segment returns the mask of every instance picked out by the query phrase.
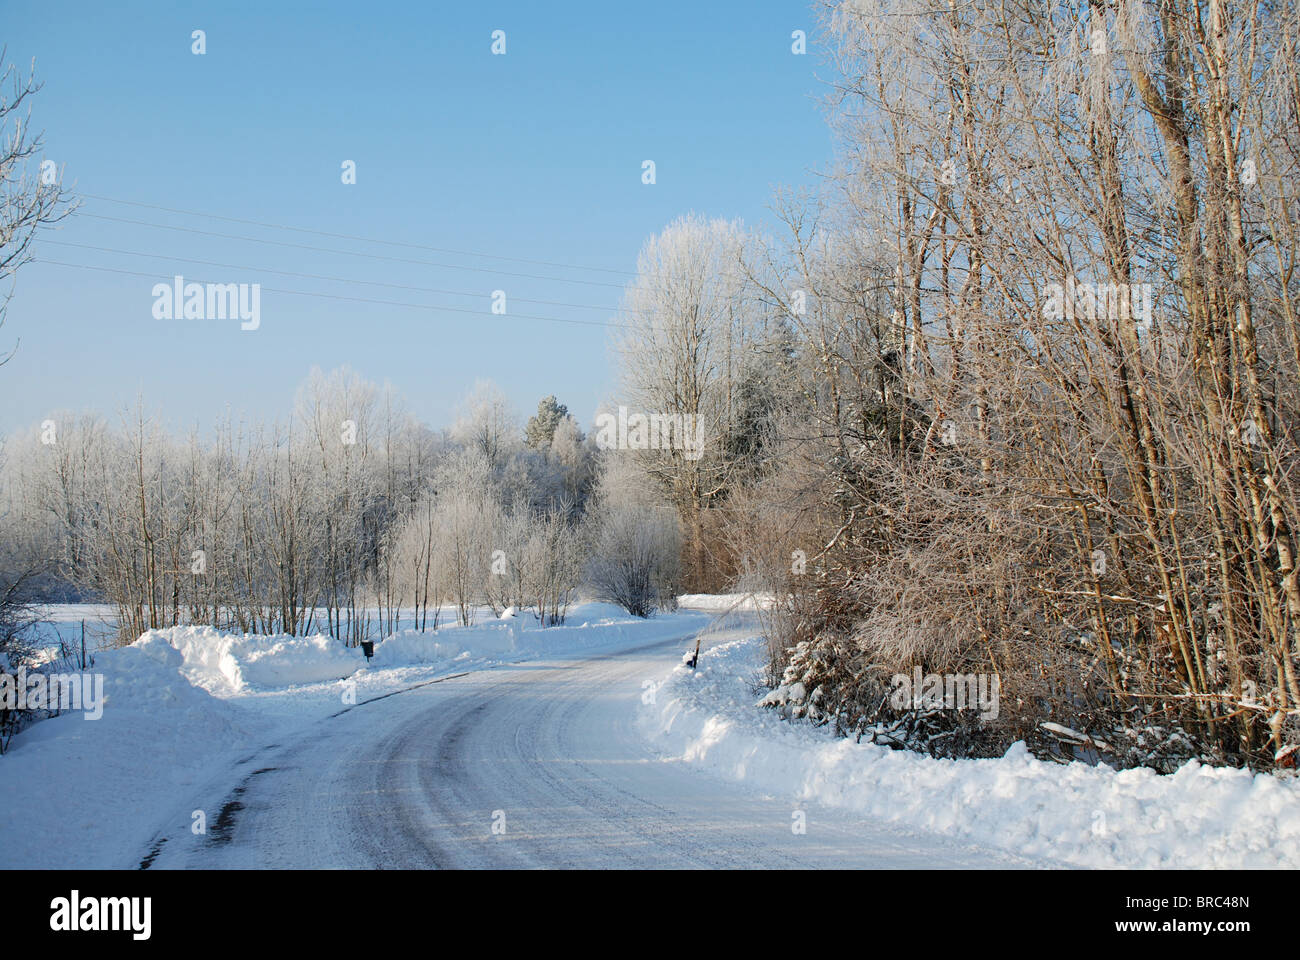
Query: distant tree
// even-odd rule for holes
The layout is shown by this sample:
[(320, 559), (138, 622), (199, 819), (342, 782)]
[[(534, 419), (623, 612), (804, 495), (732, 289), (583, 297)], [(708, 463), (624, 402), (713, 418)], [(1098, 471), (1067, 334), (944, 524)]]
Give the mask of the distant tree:
[(649, 617), (659, 608), (672, 608), (681, 579), (681, 526), (675, 511), (654, 496), (655, 482), (626, 457), (607, 455), (595, 494), (593, 508), (585, 521), (588, 547), (584, 581), (588, 595), (621, 606), (635, 616)]
[(486, 459), (490, 467), (495, 470), (511, 446), (517, 443), (518, 420), (501, 390), (493, 382), (480, 380), (459, 407), (457, 420), (451, 434), (457, 442), (477, 449)]
[(599, 600), (617, 604), (635, 616), (647, 618), (660, 608), (671, 608), (675, 605), (676, 587), (680, 578), (679, 555), (681, 547), (679, 522), (671, 507), (639, 506), (618, 506), (601, 513), (596, 523), (593, 548), (588, 559), (586, 577), (588, 590)]
[(493, 551), (506, 549), (497, 545), (502, 541), (503, 517), (497, 487), (492, 478), (492, 467), (481, 448), (474, 444), (442, 463), (436, 475), (437, 501), (435, 511), (435, 532), (432, 540), (433, 564), (442, 571), (445, 596), (455, 605), (458, 621), (465, 626), (472, 625), (476, 605), (484, 601), (493, 571)]
[(585, 510), (588, 497), (597, 478), (597, 462), (595, 445), (588, 442), (573, 416), (568, 416), (559, 422), (552, 437), (547, 459), (562, 472), (565, 500), (569, 505), (571, 513), (576, 516)]
[(528, 420), (525, 431), (527, 446), (537, 449), (544, 449), (551, 444), (556, 428), (568, 414), (568, 407), (558, 403), (555, 395), (550, 395), (539, 401), (537, 414)]

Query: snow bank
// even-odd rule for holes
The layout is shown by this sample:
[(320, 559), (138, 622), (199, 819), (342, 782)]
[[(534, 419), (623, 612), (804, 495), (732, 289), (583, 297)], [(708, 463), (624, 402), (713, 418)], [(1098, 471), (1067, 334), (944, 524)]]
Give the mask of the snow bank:
[[(543, 629), (531, 615), (513, 615), (485, 620), (466, 627), (457, 625), (443, 626), (436, 631), (402, 630), (375, 644), (372, 668), (385, 668), (429, 664), (455, 660), (476, 661), (509, 658), (519, 654), (559, 653), (643, 637), (650, 639), (688, 630), (694, 621), (673, 616), (641, 620), (610, 604), (590, 603), (576, 606), (563, 625)], [(233, 696), (247, 691), (270, 690), (349, 678), (367, 664), (359, 647), (349, 647), (329, 636), (243, 635), (222, 632), (210, 626), (181, 626), (146, 632), (141, 639), (158, 640), (176, 649), (183, 660), (181, 670), (193, 685), (219, 696)]]
[(167, 709), (171, 717), (183, 720), (186, 716), (205, 717), (221, 710), (224, 706), (209, 693), (194, 686), (184, 675), (185, 660), (182, 653), (155, 632), (151, 631), (129, 646), (113, 651), (96, 653), (93, 670), (105, 675), (105, 714), (133, 711), (155, 714), (161, 709)]
[(248, 688), (275, 688), (340, 679), (350, 675), (366, 663), (359, 648), (349, 648), (336, 639), (323, 635), (304, 637), (225, 634), (209, 626), (185, 626), (147, 632), (140, 640), (157, 638), (177, 649), (183, 659), (182, 671), (194, 685), (220, 695), (238, 693)]
[(104, 705), (98, 720), (75, 711), (39, 722), (16, 736), (0, 765), (0, 864), (6, 867), (71, 868), (89, 865), (131, 867), (163, 816), (171, 813), (176, 794), (203, 780), (222, 755), (249, 737), (243, 711), (192, 685), (182, 673), (184, 656), (158, 635), (146, 635), (129, 647), (97, 653), (91, 674), (103, 675)]
[(754, 637), (707, 649), (696, 671), (677, 667), (639, 717), (646, 732), (661, 752), (760, 790), (849, 809), (890, 822), (996, 846), (1026, 856), (1091, 867), (1182, 868), (1300, 867), (1300, 779), (1189, 764), (1167, 777), (1142, 769), (1122, 771), (1079, 763), (1064, 765), (1036, 760), (1020, 742), (999, 759), (947, 760), (834, 738), (825, 730), (781, 721), (773, 711), (757, 708), (762, 642)]
[(462, 647), (448, 636), (449, 630), (443, 629), (436, 632), (407, 630), (393, 634), (376, 646), (372, 664), (376, 667), (386, 667), (410, 664), (429, 663), (456, 658), (462, 651)]

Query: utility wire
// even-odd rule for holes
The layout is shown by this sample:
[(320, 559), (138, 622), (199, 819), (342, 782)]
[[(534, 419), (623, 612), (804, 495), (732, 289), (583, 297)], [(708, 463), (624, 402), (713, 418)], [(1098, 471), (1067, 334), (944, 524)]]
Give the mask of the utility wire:
[(447, 253), (542, 266), (613, 274), (631, 277), (636, 275), (633, 271), (500, 255), (458, 249), (317, 230), (295, 226), (227, 216), (208, 212), (180, 209), (149, 203), (134, 201), (87, 193), (78, 193), (81, 198), (162, 211), (181, 215), (202, 217), (228, 222), (332, 238)]
[[(270, 273), (288, 277), (373, 286), (446, 295), (481, 298), (487, 295), (482, 291), (461, 291), (367, 280), (297, 272), (176, 256), (168, 254), (149, 253), (95, 245), (41, 238), (37, 243), (50, 244), (109, 253), (164, 260), (259, 273)], [(510, 296), (510, 301), (604, 311), (615, 315), (620, 308), (603, 305), (574, 303)], [(635, 313), (640, 312), (624, 308), (624, 312)]]
[(627, 284), (610, 282), (519, 273), (491, 268), (457, 265), (354, 251), (342, 250), (261, 238), (241, 236), (203, 230), (185, 226), (155, 223), (90, 213), (79, 210), (71, 216), (178, 231), (193, 234), (348, 256), (353, 256), (382, 261), (420, 265), (529, 279), (623, 289)]
[[(485, 316), (484, 310), (366, 298), (266, 287), (260, 287), (266, 291), (290, 295), (321, 298), (342, 301), (403, 307), (434, 311), (443, 311)], [(155, 272), (139, 272), (87, 264), (72, 263), (35, 257), (32, 262), (153, 279), (159, 279), (162, 274)], [(488, 313), (489, 316), (500, 316), (511, 319), (522, 319), (627, 329), (627, 325), (618, 323), (546, 316), (507, 313), (498, 315)], [(200, 283), (215, 283), (220, 281), (193, 279), (189, 282)]]

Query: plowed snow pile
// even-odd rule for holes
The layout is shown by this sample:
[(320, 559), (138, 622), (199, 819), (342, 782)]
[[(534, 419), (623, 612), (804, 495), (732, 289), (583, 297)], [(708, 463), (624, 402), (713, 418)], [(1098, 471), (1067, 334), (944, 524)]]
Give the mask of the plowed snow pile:
[(176, 798), (211, 774), (250, 734), (243, 710), (193, 686), (181, 672), (183, 656), (158, 635), (146, 635), (127, 648), (97, 653), (90, 673), (103, 675), (104, 706), (97, 719), (76, 710), (35, 724), (18, 735), (0, 764), (0, 848), (4, 867), (133, 866), (159, 819), (171, 812)]
[(184, 659), (183, 671), (194, 685), (222, 695), (238, 693), (248, 688), (272, 688), (340, 679), (351, 675), (365, 663), (362, 653), (329, 636), (292, 637), (285, 635), (235, 635), (223, 633), (210, 626), (187, 626), (147, 632), (141, 639), (156, 637), (176, 648)]
[(1077, 762), (1063, 765), (1036, 760), (1020, 742), (998, 759), (946, 760), (832, 737), (826, 729), (783, 721), (772, 711), (758, 707), (763, 642), (756, 638), (730, 642), (706, 650), (697, 669), (676, 668), (640, 716), (646, 731), (661, 752), (768, 793), (850, 809), (883, 820), (1000, 847), (1024, 856), (1093, 867), (1180, 868), (1300, 867), (1300, 779), (1190, 763), (1168, 777), (1143, 769), (1121, 771)]

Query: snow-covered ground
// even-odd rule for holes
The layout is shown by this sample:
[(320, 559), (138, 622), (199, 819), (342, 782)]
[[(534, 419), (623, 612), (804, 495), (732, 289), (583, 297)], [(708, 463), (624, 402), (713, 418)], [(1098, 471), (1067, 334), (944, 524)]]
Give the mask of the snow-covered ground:
[[(542, 629), (528, 616), (422, 633), (405, 630), (376, 645), (374, 661), (328, 638), (233, 636), (200, 626), (150, 632), (129, 647), (95, 654), (107, 698), (97, 721), (73, 712), (36, 724), (17, 736), (0, 762), (0, 867), (249, 866), (477, 865), (1294, 867), (1300, 864), (1300, 780), (1190, 765), (1173, 776), (1035, 761), (1019, 745), (999, 760), (939, 760), (841, 740), (758, 707), (763, 649), (752, 610), (735, 597), (691, 597), (674, 613), (640, 621), (604, 604), (581, 604), (562, 627)], [(512, 844), (493, 844), (485, 829), (498, 807), (510, 816)], [(677, 666), (699, 634), (704, 651), (696, 671)], [(203, 809), (211, 834), (192, 834), (190, 815)], [(59, 622), (80, 632), (81, 609), (67, 611)], [(791, 815), (807, 817), (807, 834), (791, 831)]]
[(684, 594), (677, 597), (680, 608), (723, 613), (734, 610), (741, 611), (753, 611), (761, 604), (770, 602), (771, 595), (735, 593), (731, 594)]
[[(323, 637), (232, 636), (203, 626), (151, 631), (127, 648), (97, 651), (91, 672), (104, 674), (103, 716), (93, 721), (74, 711), (35, 724), (16, 736), (0, 763), (0, 867), (131, 867), (183, 796), (203, 792), (205, 783), (221, 781), (241, 758), (266, 745), (309, 735), (314, 725), (346, 708), (446, 676), (490, 667), (663, 638), (707, 623), (705, 614), (683, 614), (641, 621), (612, 606), (592, 603), (573, 608), (564, 625), (542, 629), (532, 617), (481, 621), (470, 627), (442, 627), (435, 633), (402, 632), (376, 645), (374, 660), (368, 665), (360, 651)], [(54, 619), (68, 632), (90, 611), (54, 609)]]
[(663, 754), (755, 790), (855, 812), (903, 827), (934, 832), (1028, 856), (1088, 867), (1180, 868), (1295, 868), (1300, 866), (1300, 779), (1189, 764), (1168, 777), (1143, 769), (1121, 771), (1077, 762), (1065, 765), (1036, 760), (1019, 743), (998, 759), (946, 760), (835, 738), (825, 729), (780, 720), (775, 711), (758, 708), (764, 648), (761, 639), (740, 637), (709, 648), (694, 671), (678, 665), (663, 681), (654, 704), (643, 707), (641, 727)]
[(35, 626), (34, 639), (36, 646), (44, 649), (43, 657), (50, 658), (57, 655), (60, 641), (70, 650), (79, 650), (84, 625), (87, 650), (92, 652), (110, 639), (116, 632), (114, 621), (116, 610), (112, 605), (91, 603), (48, 604), (41, 612), (42, 620)]

